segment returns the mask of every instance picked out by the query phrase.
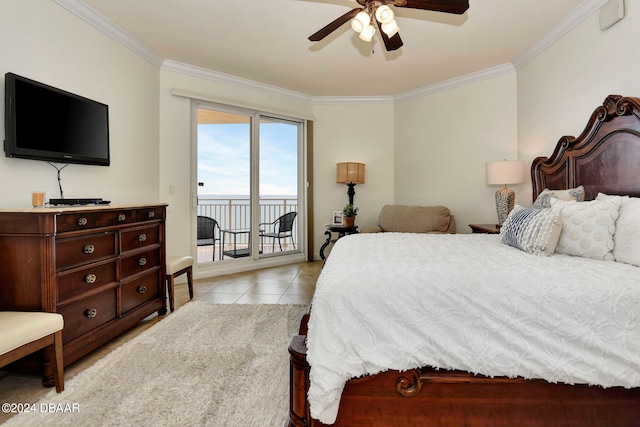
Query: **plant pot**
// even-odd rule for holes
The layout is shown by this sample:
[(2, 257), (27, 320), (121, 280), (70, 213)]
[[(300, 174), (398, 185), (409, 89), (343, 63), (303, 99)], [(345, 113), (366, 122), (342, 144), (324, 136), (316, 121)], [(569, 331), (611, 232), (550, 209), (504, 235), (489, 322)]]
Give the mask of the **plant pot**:
[(355, 217), (343, 217), (343, 225), (346, 227), (353, 227), (355, 222)]

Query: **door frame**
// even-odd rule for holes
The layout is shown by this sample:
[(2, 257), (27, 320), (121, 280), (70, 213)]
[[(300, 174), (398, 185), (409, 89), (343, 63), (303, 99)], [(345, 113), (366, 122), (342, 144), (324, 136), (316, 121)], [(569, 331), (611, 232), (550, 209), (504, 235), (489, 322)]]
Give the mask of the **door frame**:
[[(190, 212), (191, 222), (191, 244), (193, 256), (197, 257), (197, 233), (196, 220), (198, 205), (198, 160), (197, 156), (198, 146), (198, 109), (203, 108), (230, 114), (237, 114), (250, 118), (250, 133), (252, 140), (250, 144), (250, 167), (252, 172), (256, 167), (259, 172), (259, 152), (254, 141), (259, 141), (259, 125), (261, 117), (275, 119), (299, 124), (298, 133), (298, 208), (299, 214), (296, 219), (299, 229), (297, 251), (279, 256), (259, 257), (259, 244), (252, 244), (251, 256), (237, 259), (232, 262), (219, 262), (195, 263), (202, 273), (223, 274), (285, 264), (313, 259), (313, 251), (309, 252), (310, 242), (313, 234), (308, 225), (308, 218), (311, 213), (308, 202), (308, 197), (310, 190), (308, 167), (309, 163), (308, 139), (309, 131), (307, 120), (278, 114), (204, 100), (192, 99), (191, 106), (191, 178), (192, 200)], [(259, 243), (259, 234), (260, 210), (252, 208), (258, 204), (259, 198), (259, 173), (251, 172), (250, 193), (252, 207), (251, 212), (252, 242)]]

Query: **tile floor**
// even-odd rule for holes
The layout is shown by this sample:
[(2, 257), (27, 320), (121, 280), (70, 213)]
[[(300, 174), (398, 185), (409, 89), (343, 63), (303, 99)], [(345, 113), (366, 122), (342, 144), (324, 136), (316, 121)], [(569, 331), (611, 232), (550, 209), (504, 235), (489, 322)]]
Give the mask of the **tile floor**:
[[(194, 281), (194, 300), (224, 304), (228, 303), (249, 304), (309, 304), (314, 293), (316, 280), (321, 270), (322, 262), (302, 262), (289, 265), (274, 267), (242, 273), (238, 273), (197, 280)], [(51, 390), (41, 386), (41, 377), (8, 372), (0, 370), (0, 403), (35, 403)], [(65, 368), (65, 380), (67, 381), (118, 347), (165, 317), (153, 314), (136, 326), (78, 361)], [(176, 309), (189, 301), (187, 283), (180, 283), (176, 285), (174, 296)], [(14, 415), (0, 412), (0, 425)]]

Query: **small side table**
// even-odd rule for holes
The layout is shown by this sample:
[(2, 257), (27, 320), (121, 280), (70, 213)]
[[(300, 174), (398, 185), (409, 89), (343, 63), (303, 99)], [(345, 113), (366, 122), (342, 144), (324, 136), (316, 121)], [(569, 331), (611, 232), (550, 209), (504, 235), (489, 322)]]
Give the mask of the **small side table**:
[(250, 255), (249, 244), (247, 248), (237, 249), (237, 236), (240, 234), (246, 234), (250, 237), (250, 229), (220, 229), (222, 241), (221, 245), (223, 249), (225, 246), (225, 237), (227, 233), (231, 234), (233, 237), (233, 249), (231, 250), (222, 251), (220, 259), (224, 256), (228, 256), (233, 258), (246, 257)]
[(469, 224), (469, 227), (472, 229), (472, 233), (477, 234), (499, 234), (501, 226), (497, 224)]
[[(326, 258), (324, 254), (324, 250), (331, 244), (336, 242), (340, 238), (346, 235), (357, 234), (358, 232), (357, 230), (358, 226), (329, 225), (325, 225), (325, 234), (327, 237), (325, 243), (321, 246), (320, 251), (320, 256), (323, 262)], [(337, 238), (333, 239), (332, 233), (336, 233), (338, 234)]]

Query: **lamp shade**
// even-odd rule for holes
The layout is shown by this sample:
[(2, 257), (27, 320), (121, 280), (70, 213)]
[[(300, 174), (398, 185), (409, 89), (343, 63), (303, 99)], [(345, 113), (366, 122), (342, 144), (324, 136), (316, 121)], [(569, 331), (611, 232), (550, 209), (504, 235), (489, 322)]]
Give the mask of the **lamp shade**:
[(378, 21), (382, 24), (385, 24), (391, 22), (394, 18), (394, 13), (390, 7), (386, 5), (382, 5), (377, 8), (375, 12), (375, 16)]
[(373, 25), (367, 25), (362, 31), (358, 37), (364, 41), (369, 42), (372, 40), (373, 36), (375, 33), (375, 29)]
[(362, 11), (361, 10), (354, 18), (351, 23), (353, 30), (357, 32), (357, 33), (361, 33), (370, 23), (370, 17), (366, 12)]
[(382, 24), (381, 27), (382, 31), (390, 38), (394, 36), (399, 30), (399, 28), (394, 18), (393, 20), (387, 23)]
[(490, 162), (486, 163), (486, 185), (503, 185), (523, 183), (525, 181), (524, 170), (524, 160), (514, 160), (510, 161), (504, 160), (505, 161)]
[(346, 183), (363, 184), (365, 181), (365, 164), (361, 163), (349, 162), (345, 162), (336, 164), (336, 183)]

